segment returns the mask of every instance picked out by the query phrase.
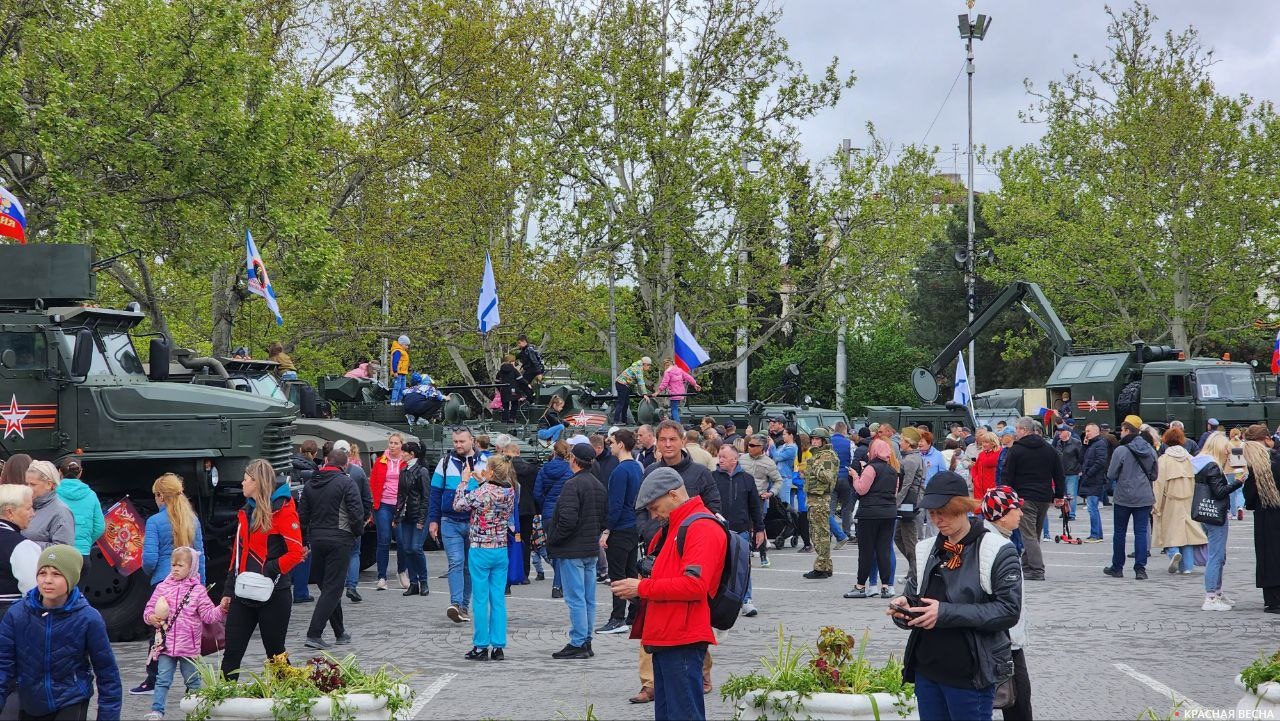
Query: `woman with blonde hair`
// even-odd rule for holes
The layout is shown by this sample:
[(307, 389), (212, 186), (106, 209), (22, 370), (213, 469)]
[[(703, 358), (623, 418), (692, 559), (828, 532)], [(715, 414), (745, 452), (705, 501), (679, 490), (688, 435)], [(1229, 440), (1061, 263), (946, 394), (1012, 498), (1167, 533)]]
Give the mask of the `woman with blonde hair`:
[(565, 429), (565, 425), (560, 415), (564, 408), (565, 402), (563, 396), (553, 395), (549, 400), (546, 410), (538, 422), (537, 438), (547, 444), (553, 444), (560, 440), (561, 435)]
[(1200, 524), (1192, 520), (1191, 515), (1195, 484), (1195, 469), (1190, 455), (1183, 445), (1185, 438), (1182, 429), (1174, 427), (1167, 430), (1162, 439), (1167, 451), (1157, 459), (1157, 477), (1153, 486), (1155, 501), (1152, 510), (1154, 528), (1153, 545), (1163, 548), (1170, 559), (1168, 570), (1172, 574), (1190, 575), (1194, 562), (1194, 546), (1207, 545), (1208, 539)]
[(996, 467), (998, 463), (1000, 452), (999, 440), (994, 433), (987, 431), (980, 431), (977, 440), (979, 452), (970, 472), (971, 476), (973, 496), (977, 499), (983, 498), (986, 492), (996, 487)]
[(479, 484), (474, 490), (466, 491), (472, 478), (470, 464), (464, 464), (459, 489), (465, 491), (454, 494), (453, 507), (457, 512), (470, 511), (468, 565), (471, 578), (473, 609), (473, 647), (464, 657), (469, 660), (503, 660), (507, 637), (507, 612), (505, 596), (509, 558), (507, 550), (508, 532), (512, 525), (516, 501), (515, 493), (516, 477), (512, 463), (506, 456), (500, 454), (490, 457), (484, 468), (474, 474)]
[[(153, 496), (158, 512), (147, 518), (144, 535), (142, 569), (149, 577), (153, 589), (171, 574), (171, 559), (174, 548), (189, 547), (203, 552), (204, 547), (201, 524), (184, 492), (184, 483), (182, 477), (173, 473), (164, 473), (153, 482)], [(158, 663), (152, 659), (147, 666), (147, 676), (141, 684), (130, 691), (134, 696), (152, 692), (155, 686)], [(199, 556), (199, 579), (206, 581), (205, 553), (201, 552)]]
[(891, 600), (888, 613), (897, 625), (911, 631), (904, 655), (903, 680), (913, 682), (921, 719), (991, 719), (996, 686), (1014, 666), (1009, 631), (1019, 620), (1022, 604), (1022, 576), (1018, 555), (1010, 541), (999, 534), (991, 534), (983, 521), (971, 522), (970, 517), (980, 506), (961, 477), (945, 469), (934, 475), (925, 488), (920, 504), (939, 531), (935, 537), (923, 539), (912, 550), (917, 560), (915, 573), (908, 576), (904, 594)]
[[(226, 644), (221, 670), (228, 679), (237, 679), (241, 662), (254, 629), (258, 629), (268, 658), (286, 653), (285, 642), (292, 605), (292, 588), (290, 573), (305, 555), (296, 506), (288, 483), (275, 484), (275, 471), (267, 460), (256, 459), (248, 464), (242, 479), (242, 492), (246, 502), (238, 512), (231, 562), (220, 605), (226, 614)], [(256, 573), (273, 581), (274, 589), (266, 601), (236, 597), (236, 577), (243, 573)]]
[(42, 549), (55, 545), (75, 545), (75, 523), (73, 514), (63, 501), (58, 497), (57, 489), (62, 477), (53, 464), (47, 461), (32, 461), (26, 473), (26, 483), (32, 490), (35, 517), (23, 532), (24, 536), (40, 545)]
[[(1205, 438), (1205, 442), (1198, 455), (1191, 459), (1195, 472), (1196, 484), (1205, 484), (1211, 498), (1224, 503), (1238, 489), (1243, 486), (1244, 473), (1235, 473), (1227, 463), (1231, 445), (1224, 433), (1215, 431)], [(1201, 610), (1212, 611), (1230, 611), (1236, 602), (1222, 591), (1223, 573), (1226, 559), (1229, 518), (1224, 516), (1221, 523), (1205, 521), (1200, 524), (1208, 540), (1207, 558), (1204, 581), (1205, 595)]]
[(894, 455), (889, 444), (880, 438), (870, 444), (867, 464), (853, 485), (859, 500), (855, 515), (858, 525), (858, 560), (857, 583), (851, 591), (845, 594), (845, 598), (865, 598), (875, 596), (867, 592), (867, 583), (871, 575), (873, 562), (878, 565), (878, 577), (882, 584), (880, 596), (890, 595), (893, 576), (891, 564), (893, 556), (893, 537), (898, 511), (896, 496), (898, 488), (898, 471), (893, 465)]
[(1263, 590), (1264, 611), (1268, 613), (1280, 613), (1280, 490), (1277, 486), (1277, 480), (1280, 476), (1280, 459), (1272, 448), (1274, 442), (1266, 425), (1252, 425), (1245, 432), (1244, 454), (1248, 469), (1248, 477), (1244, 483), (1245, 508), (1254, 512), (1254, 544), (1256, 559), (1256, 585)]

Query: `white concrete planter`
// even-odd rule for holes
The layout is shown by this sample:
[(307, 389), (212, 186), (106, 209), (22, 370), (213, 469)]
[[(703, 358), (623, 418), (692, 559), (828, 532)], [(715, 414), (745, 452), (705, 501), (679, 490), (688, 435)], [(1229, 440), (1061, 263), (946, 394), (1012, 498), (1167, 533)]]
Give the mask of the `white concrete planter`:
[(802, 698), (795, 692), (751, 692), (738, 703), (739, 717), (746, 720), (759, 719), (778, 721), (785, 719), (824, 721), (847, 721), (907, 719), (918, 719), (914, 696), (906, 698), (909, 709), (900, 708), (896, 697), (888, 693), (857, 694), (818, 693)]
[[(341, 709), (333, 709), (333, 699), (326, 697), (317, 700), (307, 718), (314, 719), (353, 718), (359, 720), (378, 720), (389, 721), (392, 717), (385, 697), (368, 694), (352, 694), (339, 697), (341, 701)], [(212, 706), (209, 717), (213, 720), (227, 719), (274, 720), (274, 699), (232, 698)], [(198, 698), (188, 697), (181, 700), (180, 709), (188, 715), (197, 709)], [(402, 692), (406, 695), (410, 693), (410, 688), (402, 686)]]
[(1243, 716), (1240, 718), (1273, 718), (1280, 717), (1280, 683), (1274, 682), (1267, 682), (1260, 685), (1256, 694), (1247, 689), (1238, 674), (1235, 679), (1235, 684), (1245, 693), (1235, 708), (1239, 711), (1260, 712), (1269, 712), (1270, 716), (1266, 714), (1250, 716)]

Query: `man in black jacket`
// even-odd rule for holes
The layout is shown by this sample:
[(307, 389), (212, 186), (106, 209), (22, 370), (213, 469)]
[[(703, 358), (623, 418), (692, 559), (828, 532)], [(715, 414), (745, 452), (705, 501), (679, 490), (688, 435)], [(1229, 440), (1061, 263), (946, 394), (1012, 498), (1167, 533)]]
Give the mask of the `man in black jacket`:
[(596, 594), (595, 589), (599, 539), (605, 527), (607, 514), (607, 495), (604, 487), (591, 471), (595, 458), (595, 451), (590, 444), (576, 444), (571, 449), (569, 463), (574, 474), (564, 484), (547, 531), (548, 552), (557, 562), (557, 578), (562, 577), (565, 600), (570, 612), (570, 641), (562, 650), (552, 654), (555, 659), (584, 659), (594, 656), (591, 646), (591, 636), (595, 628)]
[(1044, 580), (1045, 569), (1040, 544), (1042, 532), (1050, 507), (1061, 506), (1065, 488), (1062, 458), (1036, 431), (1037, 425), (1034, 419), (1025, 416), (1018, 419), (1015, 425), (1016, 439), (1007, 454), (1001, 482), (1012, 487), (1025, 502), (1023, 519), (1018, 529), (1026, 552), (1023, 562), (1025, 580)]
[(334, 448), (326, 458), (326, 463), (313, 476), (304, 489), (298, 511), (304, 539), (310, 547), (313, 561), (321, 569), (320, 594), (307, 632), (306, 647), (324, 650), (332, 646), (321, 638), (327, 621), (332, 627), (338, 644), (349, 644), (351, 640), (344, 627), (341, 600), (348, 559), (356, 534), (362, 531), (364, 526), (363, 507), (356, 483), (342, 469), (349, 463), (346, 451)]
[[(739, 453), (733, 445), (725, 445), (720, 448), (717, 459), (717, 469), (712, 474), (719, 492), (722, 506), (721, 514), (725, 519), (730, 531), (738, 534), (754, 547), (761, 546), (765, 541), (765, 532), (763, 506), (757, 490), (754, 477), (741, 469), (738, 462)], [(743, 616), (752, 617), (757, 616), (757, 610), (751, 602), (751, 585), (749, 580), (748, 588), (741, 612)]]
[(1075, 521), (1076, 517), (1076, 501), (1079, 496), (1079, 480), (1083, 459), (1084, 449), (1081, 441), (1073, 435), (1071, 427), (1064, 423), (1057, 426), (1057, 434), (1052, 443), (1053, 448), (1057, 451), (1061, 459), (1065, 481), (1064, 495), (1070, 497), (1069, 506), (1069, 520)]
[(1090, 422), (1085, 428), (1084, 450), (1079, 487), (1080, 496), (1085, 499), (1090, 519), (1090, 535), (1085, 539), (1085, 543), (1097, 543), (1103, 540), (1100, 505), (1105, 504), (1107, 485), (1106, 474), (1109, 462), (1109, 446), (1098, 425)]

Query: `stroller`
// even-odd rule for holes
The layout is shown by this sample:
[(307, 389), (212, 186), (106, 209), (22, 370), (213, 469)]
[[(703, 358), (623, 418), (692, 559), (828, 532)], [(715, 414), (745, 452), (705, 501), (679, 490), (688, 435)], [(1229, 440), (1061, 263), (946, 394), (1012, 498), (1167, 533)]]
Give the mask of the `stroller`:
[(789, 505), (782, 503), (776, 496), (770, 498), (765, 517), (765, 526), (767, 538), (774, 541), (775, 548), (781, 549), (788, 538), (799, 539), (799, 516)]
[(1082, 538), (1072, 536), (1070, 529), (1070, 504), (1072, 500), (1072, 496), (1065, 496), (1061, 508), (1062, 533), (1054, 536), (1055, 543), (1066, 543), (1069, 545), (1080, 545), (1084, 542)]

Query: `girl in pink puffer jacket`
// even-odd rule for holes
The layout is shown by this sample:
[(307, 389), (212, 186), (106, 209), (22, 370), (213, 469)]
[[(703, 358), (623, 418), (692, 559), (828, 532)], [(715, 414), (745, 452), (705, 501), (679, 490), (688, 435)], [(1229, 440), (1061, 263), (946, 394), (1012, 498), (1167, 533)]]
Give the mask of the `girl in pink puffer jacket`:
[(202, 583), (197, 570), (197, 551), (188, 547), (178, 547), (173, 550), (170, 575), (157, 585), (144, 610), (144, 621), (157, 628), (157, 639), (150, 653), (159, 663), (151, 713), (144, 718), (163, 719), (167, 695), (172, 684), (175, 671), (180, 667), (187, 691), (201, 688), (201, 683), (194, 661), (201, 657), (201, 637), (204, 624), (222, 623), (226, 616), (219, 606), (213, 603)]
[(674, 363), (671, 357), (663, 360), (664, 366), (664, 371), (660, 382), (655, 391), (659, 395), (665, 391), (670, 396), (671, 420), (680, 421), (680, 405), (685, 399), (688, 387), (692, 386), (693, 390), (700, 390), (700, 386), (692, 376)]

